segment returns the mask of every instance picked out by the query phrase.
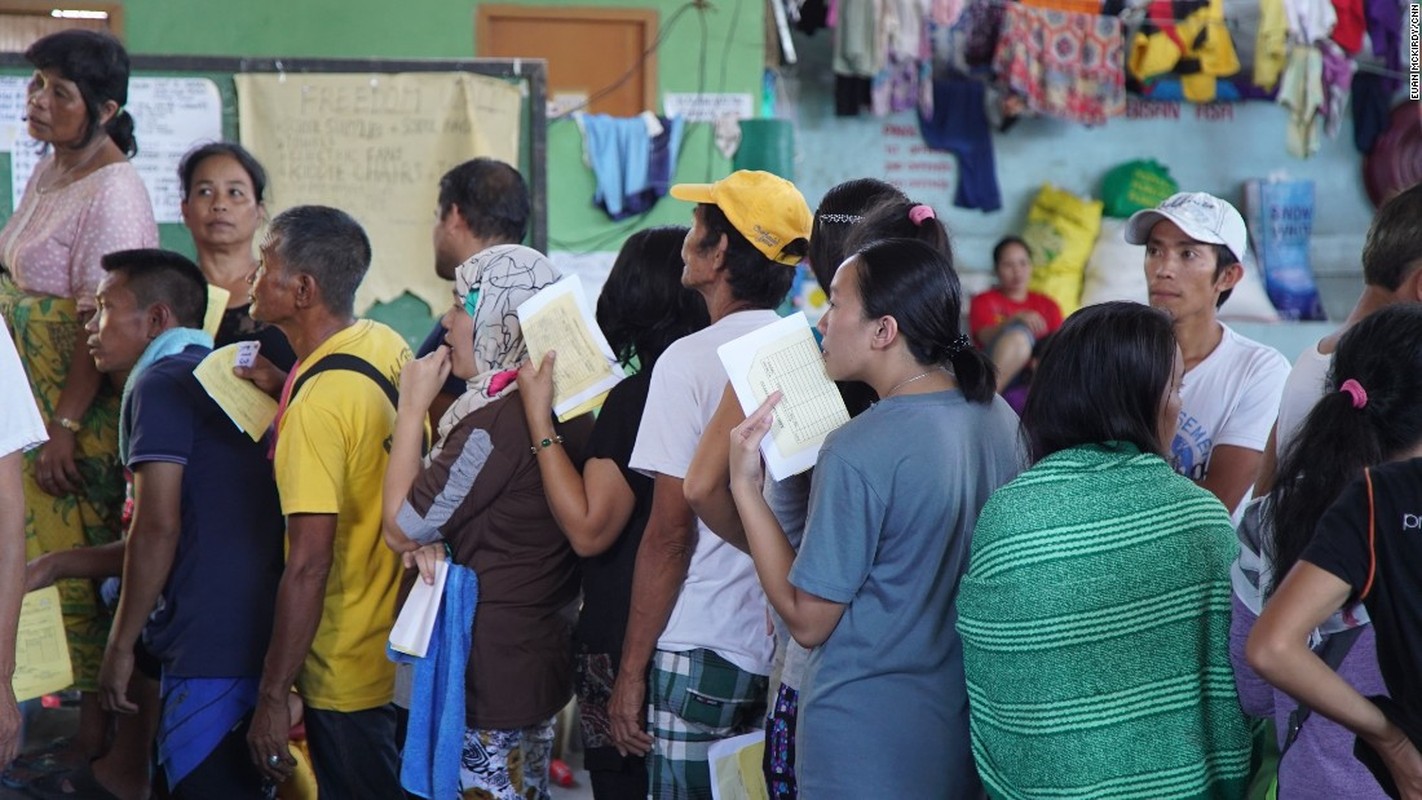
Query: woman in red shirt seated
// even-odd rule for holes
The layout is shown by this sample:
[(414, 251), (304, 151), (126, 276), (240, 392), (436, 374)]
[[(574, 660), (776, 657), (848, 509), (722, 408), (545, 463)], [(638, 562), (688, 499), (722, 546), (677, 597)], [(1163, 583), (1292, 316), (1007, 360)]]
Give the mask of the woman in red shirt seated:
[(1008, 236), (1000, 240), (993, 249), (994, 273), (997, 279), (997, 286), (974, 297), (970, 305), (969, 326), (974, 340), (991, 358), (998, 370), (997, 391), (1004, 394), (1017, 380), (1031, 360), (1036, 344), (1058, 329), (1063, 321), (1060, 309), (1051, 297), (1027, 290), (1032, 272), (1031, 251), (1020, 237)]

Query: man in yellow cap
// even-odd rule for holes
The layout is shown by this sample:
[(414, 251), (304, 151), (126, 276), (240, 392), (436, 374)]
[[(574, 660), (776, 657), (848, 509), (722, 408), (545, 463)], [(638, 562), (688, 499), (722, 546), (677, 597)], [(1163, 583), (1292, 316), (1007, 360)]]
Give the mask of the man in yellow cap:
[(683, 285), (697, 290), (705, 299), (712, 325), (671, 345), (656, 363), (630, 466), (654, 478), (654, 500), (637, 557), (629, 618), (617, 680), (609, 706), (614, 737), (623, 754), (648, 754), (650, 795), (655, 799), (708, 797), (711, 778), (705, 753), (713, 742), (760, 728), (775, 640), (766, 627), (767, 604), (750, 557), (715, 535), (692, 511), (683, 494), (683, 484), (703, 430), (719, 403), (728, 378), (715, 351), (720, 345), (777, 320), (774, 310), (790, 289), (796, 265), (807, 252), (813, 214), (792, 183), (767, 172), (738, 171), (717, 183), (673, 185), (672, 197), (697, 203), (683, 249)]

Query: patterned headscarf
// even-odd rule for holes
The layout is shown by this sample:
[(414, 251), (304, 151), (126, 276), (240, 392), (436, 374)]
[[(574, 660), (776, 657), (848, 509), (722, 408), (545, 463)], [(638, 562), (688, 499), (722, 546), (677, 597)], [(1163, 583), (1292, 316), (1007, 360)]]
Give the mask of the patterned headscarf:
[(458, 267), (455, 278), (457, 297), (474, 319), (474, 356), (478, 373), (467, 381), (467, 389), (451, 406), (439, 423), (438, 440), (442, 442), (449, 432), (469, 413), (513, 391), (518, 364), (528, 357), (516, 311), (519, 305), (562, 276), (557, 269), (543, 254), (523, 245), (498, 245), (479, 252)]

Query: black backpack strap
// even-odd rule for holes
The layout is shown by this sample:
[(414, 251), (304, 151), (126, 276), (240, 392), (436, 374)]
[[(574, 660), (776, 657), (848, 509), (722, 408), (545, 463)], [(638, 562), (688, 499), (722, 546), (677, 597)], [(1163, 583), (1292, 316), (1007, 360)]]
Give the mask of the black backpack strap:
[(398, 392), (395, 386), (384, 374), (368, 361), (357, 356), (347, 353), (332, 353), (321, 358), (296, 380), (288, 397), (288, 404), (294, 401), (302, 386), (312, 377), (321, 372), (338, 369), (357, 372), (369, 378), (381, 388), (393, 406), (398, 407)]
[[(1364, 626), (1360, 625), (1329, 635), (1315, 652), (1335, 673), (1338, 669), (1345, 657), (1361, 634)], [(1313, 710), (1301, 702), (1289, 716), (1289, 727), (1285, 741), (1280, 750), (1280, 758), (1291, 747), (1297, 738), (1305, 721), (1311, 716)]]

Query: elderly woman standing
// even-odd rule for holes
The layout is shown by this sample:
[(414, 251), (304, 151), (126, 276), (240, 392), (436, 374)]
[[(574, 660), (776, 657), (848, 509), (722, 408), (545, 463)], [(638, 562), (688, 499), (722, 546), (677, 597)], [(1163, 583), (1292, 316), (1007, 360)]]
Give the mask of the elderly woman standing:
[[(118, 393), (103, 381), (87, 351), (81, 327), (94, 310), (94, 292), (103, 274), (99, 259), (111, 251), (157, 246), (157, 232), (148, 195), (129, 158), (137, 152), (132, 117), (122, 108), (127, 100), (129, 65), (127, 53), (114, 38), (93, 31), (69, 30), (37, 40), (24, 54), (36, 69), (28, 89), (27, 132), (48, 149), (30, 179), (17, 209), (0, 233), (0, 313), (9, 323), (51, 440), (25, 459), (24, 490), (29, 512), (26, 531), (27, 556), (110, 542), (118, 537), (124, 483), (117, 462)], [(92, 581), (69, 580), (59, 583), (76, 686), (84, 692), (75, 755), (97, 756), (103, 744), (103, 727), (95, 690), (108, 630)]]
[[(454, 306), (443, 316), (447, 345), (407, 365), (402, 373), (397, 421), (383, 490), (386, 543), (428, 575), (431, 558), (443, 558), (446, 546), (456, 562), (474, 571), (479, 585), (472, 644), (465, 673), (465, 727), (458, 789), (495, 800), (546, 797), (555, 715), (573, 695), (572, 625), (578, 597), (578, 559), (549, 508), (537, 460), (539, 450), (562, 446), (577, 465), (592, 425), (588, 415), (556, 427), (553, 437), (533, 439), (516, 389), (517, 366), (528, 357), (515, 309), (560, 275), (543, 255), (521, 245), (499, 245), (480, 252), (457, 268)], [(467, 388), (441, 419), (435, 448), (423, 465), (419, 454), (428, 407), (450, 373), (467, 381)]]

